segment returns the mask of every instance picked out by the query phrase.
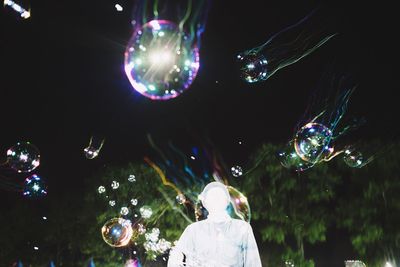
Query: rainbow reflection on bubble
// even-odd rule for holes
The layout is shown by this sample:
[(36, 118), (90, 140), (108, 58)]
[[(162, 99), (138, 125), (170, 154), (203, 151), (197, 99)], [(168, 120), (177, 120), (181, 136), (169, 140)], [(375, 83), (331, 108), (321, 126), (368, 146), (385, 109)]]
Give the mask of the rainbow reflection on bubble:
[[(251, 217), (251, 213), (249, 204), (247, 199), (240, 191), (235, 188), (231, 186), (227, 186), (227, 188), (231, 198), (231, 204), (230, 206), (234, 209), (230, 211), (231, 215), (235, 215), (241, 219), (245, 221), (250, 222)], [(229, 211), (230, 207), (228, 207)]]
[(43, 180), (38, 175), (34, 174), (29, 177), (25, 179), (24, 185), (23, 192), (22, 194), (27, 197), (41, 197), (47, 195), (47, 187)]
[(112, 218), (105, 223), (101, 230), (103, 239), (106, 243), (112, 247), (122, 247), (127, 245), (131, 239), (133, 232), (131, 221), (121, 218)]
[(135, 30), (127, 46), (125, 54), (125, 72), (131, 84), (136, 91), (145, 96), (153, 100), (167, 100), (178, 96), (190, 87), (196, 76), (199, 68), (199, 51), (197, 45), (192, 42), (191, 38), (174, 23), (167, 20), (153, 20), (140, 27)]

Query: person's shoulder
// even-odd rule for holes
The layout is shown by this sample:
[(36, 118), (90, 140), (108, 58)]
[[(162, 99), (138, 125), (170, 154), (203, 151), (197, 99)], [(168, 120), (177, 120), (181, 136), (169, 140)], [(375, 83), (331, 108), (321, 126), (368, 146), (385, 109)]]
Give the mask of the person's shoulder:
[(243, 220), (237, 219), (232, 219), (232, 223), (237, 227), (245, 229), (251, 228), (251, 225), (247, 222)]

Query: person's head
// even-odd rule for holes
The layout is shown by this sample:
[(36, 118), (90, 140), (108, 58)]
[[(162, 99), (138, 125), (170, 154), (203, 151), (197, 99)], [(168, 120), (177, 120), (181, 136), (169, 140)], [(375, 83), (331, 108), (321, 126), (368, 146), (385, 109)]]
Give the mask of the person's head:
[(210, 213), (216, 213), (225, 211), (230, 201), (230, 196), (228, 191), (225, 185), (219, 182), (211, 182), (204, 188), (201, 194), (201, 200), (203, 205), (207, 210)]

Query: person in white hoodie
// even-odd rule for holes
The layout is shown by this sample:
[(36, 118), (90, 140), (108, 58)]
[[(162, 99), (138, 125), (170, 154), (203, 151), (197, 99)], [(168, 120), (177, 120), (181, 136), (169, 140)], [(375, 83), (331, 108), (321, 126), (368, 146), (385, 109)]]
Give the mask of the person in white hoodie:
[(262, 266), (257, 245), (254, 236), (251, 225), (245, 221), (231, 218), (227, 212), (227, 208), (230, 202), (230, 195), (225, 185), (219, 182), (210, 182), (203, 190), (200, 196), (203, 206), (208, 210), (208, 217), (204, 220), (193, 223), (186, 227), (175, 247), (171, 249), (167, 267), (260, 267)]

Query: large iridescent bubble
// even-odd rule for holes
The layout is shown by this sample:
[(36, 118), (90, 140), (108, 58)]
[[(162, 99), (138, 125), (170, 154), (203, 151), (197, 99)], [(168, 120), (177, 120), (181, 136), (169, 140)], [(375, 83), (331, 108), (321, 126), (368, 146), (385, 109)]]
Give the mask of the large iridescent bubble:
[(7, 150), (7, 162), (10, 167), (11, 168), (18, 172), (29, 172), (37, 168), (40, 164), (40, 153), (37, 147), (32, 144), (28, 142), (20, 142)]
[(131, 221), (121, 218), (112, 218), (104, 224), (101, 230), (103, 239), (106, 243), (112, 247), (122, 247), (127, 245), (132, 238), (133, 232)]
[(302, 127), (296, 134), (294, 141), (294, 147), (296, 152), (301, 159), (308, 162), (312, 163), (316, 163), (321, 160), (324, 155), (325, 157), (325, 151), (329, 148), (329, 144), (332, 138), (332, 131), (327, 127), (322, 124), (312, 122), (314, 123), (309, 123)]
[(136, 29), (126, 48), (125, 57), (125, 72), (131, 84), (136, 91), (149, 98), (155, 100), (166, 100), (177, 97), (187, 89), (191, 85), (197, 74), (199, 67), (199, 53), (197, 45), (193, 44), (192, 39), (173, 22), (166, 20), (153, 20)]
[(240, 191), (235, 188), (231, 186), (227, 186), (227, 188), (231, 198), (231, 203), (229, 207), (228, 208), (230, 211), (232, 217), (237, 217), (248, 222), (250, 222), (251, 217), (251, 213), (249, 204), (247, 199)]
[(45, 183), (41, 177), (35, 174), (34, 174), (27, 178), (26, 178), (24, 182), (23, 193), (24, 196), (29, 197), (35, 198), (40, 197), (47, 195), (47, 187)]

